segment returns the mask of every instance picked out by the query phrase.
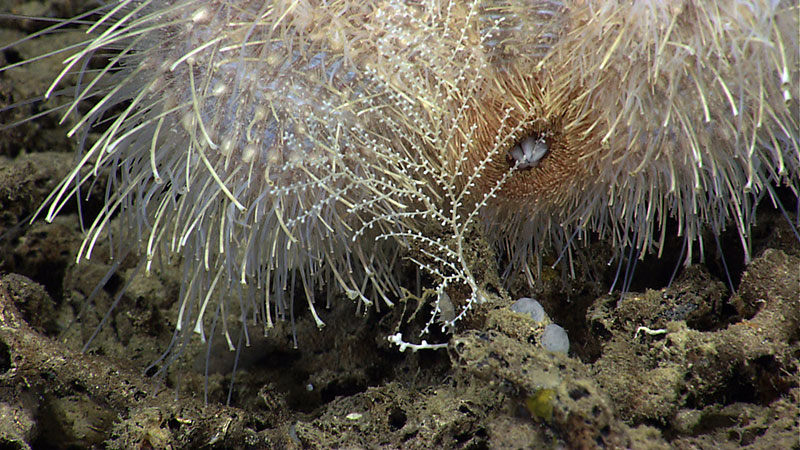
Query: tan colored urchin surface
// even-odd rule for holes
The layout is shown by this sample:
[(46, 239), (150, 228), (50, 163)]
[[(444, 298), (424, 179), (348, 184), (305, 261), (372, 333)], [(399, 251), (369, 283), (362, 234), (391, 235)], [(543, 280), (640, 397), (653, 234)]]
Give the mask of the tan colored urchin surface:
[[(523, 66), (510, 65), (525, 77), (509, 71), (500, 75), (514, 80), (508, 86), (520, 85), (525, 99), (521, 102), (498, 82), (492, 96), (528, 114), (527, 134), (544, 135), (552, 149), (538, 167), (513, 175), (501, 191), (499, 238), (512, 240), (510, 247), (523, 261), (537, 256), (540, 242), (527, 254), (531, 234), (536, 242), (556, 231), (564, 242), (574, 233), (593, 231), (609, 236), (618, 245), (631, 244), (643, 252), (655, 245), (660, 248), (663, 237), (653, 234), (671, 218), (677, 219), (681, 233), (690, 241), (700, 238), (700, 227), (707, 225), (718, 234), (730, 220), (747, 246), (754, 194), (774, 197), (771, 183), (786, 183), (796, 191), (800, 159), (798, 129), (797, 8), (790, 2), (729, 2), (708, 4), (704, 2), (637, 2), (634, 6), (600, 1), (568, 3), (557, 9), (564, 25), (546, 57)], [(489, 187), (508, 170), (508, 163), (499, 156), (483, 181)], [(491, 106), (476, 115), (479, 119), (496, 115)], [(480, 147), (490, 152), (492, 132)]]

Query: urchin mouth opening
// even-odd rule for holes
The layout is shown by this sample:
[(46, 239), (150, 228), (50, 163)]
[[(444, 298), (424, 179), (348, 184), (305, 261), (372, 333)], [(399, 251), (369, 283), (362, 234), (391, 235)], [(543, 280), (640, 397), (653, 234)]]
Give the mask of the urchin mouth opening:
[(538, 166), (541, 161), (550, 153), (551, 144), (547, 133), (534, 132), (524, 136), (524, 137), (516, 142), (514, 146), (509, 149), (506, 155), (507, 162), (511, 168), (517, 170), (530, 170)]

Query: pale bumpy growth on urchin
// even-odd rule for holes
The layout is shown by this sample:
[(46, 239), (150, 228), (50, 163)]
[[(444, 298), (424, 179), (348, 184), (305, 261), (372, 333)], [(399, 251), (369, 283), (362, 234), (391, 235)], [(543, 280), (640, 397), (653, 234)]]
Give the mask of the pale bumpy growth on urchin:
[[(101, 121), (107, 127), (45, 204), (44, 215), (51, 220), (80, 185), (86, 184), (101, 168), (114, 168), (105, 207), (90, 228), (78, 258), (89, 257), (115, 213), (121, 211), (125, 233), (111, 236), (117, 249), (138, 241), (146, 270), (159, 255), (181, 259), (185, 272), (179, 328), (204, 334), (203, 318), (212, 308), (224, 317), (235, 309), (244, 324), (252, 317), (267, 327), (286, 310), (293, 284), (303, 287), (314, 317), (313, 289), (332, 284), (365, 304), (390, 301), (404, 294), (394, 269), (401, 249), (411, 249), (410, 259), (437, 279), (435, 310), (449, 326), (486, 295), (466, 249), (469, 232), (480, 226), (493, 244), (507, 248), (514, 268), (529, 273), (543, 246), (570, 247), (576, 234), (596, 233), (645, 253), (662, 242), (666, 219), (675, 217), (688, 242), (698, 239), (704, 223), (717, 233), (731, 220), (746, 242), (756, 199), (775, 196), (772, 186), (783, 183), (797, 193), (800, 171), (797, 113), (797, 6), (791, 2), (533, 1), (195, 1), (121, 0), (95, 10), (88, 38), (67, 60), (63, 74), (81, 70), (97, 54), (108, 58), (104, 67), (83, 77), (70, 116), (84, 99), (95, 102), (69, 134), (84, 133)], [(442, 314), (450, 286), (468, 286), (469, 298), (457, 300), (460, 312)], [(228, 289), (241, 292), (239, 306), (209, 300)]]

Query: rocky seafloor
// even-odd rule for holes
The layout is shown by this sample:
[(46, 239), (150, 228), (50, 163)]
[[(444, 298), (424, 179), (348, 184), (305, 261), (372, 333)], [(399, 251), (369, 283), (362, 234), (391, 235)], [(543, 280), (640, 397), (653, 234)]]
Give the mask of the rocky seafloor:
[[(800, 245), (783, 215), (765, 205), (753, 233), (754, 261), (744, 267), (735, 232), (707, 249), (705, 262), (680, 270), (670, 285), (666, 285), (680, 257), (680, 237), (661, 257), (641, 260), (625, 294), (611, 289), (617, 269), (604, 264), (611, 251), (599, 241), (579, 259), (573, 279), (547, 268), (532, 289), (523, 279), (508, 279), (492, 303), (477, 308), (452, 335), (435, 334), (427, 339), (450, 342), (446, 350), (401, 353), (385, 339), (399, 330), (412, 341), (429, 313), (413, 314), (418, 305), (401, 303), (389, 310), (359, 312), (352, 301), (339, 297), (319, 313), (328, 326), (319, 331), (308, 313), (297, 307), (295, 323), (281, 322), (265, 337), (253, 332), (249, 348), (241, 345), (234, 384), (230, 375), (236, 356), (218, 335), (208, 348), (195, 338), (164, 374), (148, 368), (168, 347), (175, 325), (180, 277), (168, 266), (131, 280), (137, 260), (129, 256), (89, 304), (85, 301), (110, 269), (108, 250), (101, 245), (92, 261), (73, 261), (82, 237), (77, 204), (70, 204), (53, 223), (27, 220), (74, 162), (74, 142), (64, 137), (69, 126), (52, 117), (0, 131), (0, 449), (164, 448), (253, 449), (257, 448), (506, 449), (531, 448), (800, 448)], [(60, 62), (50, 60), (30, 66), (26, 71), (0, 73), (0, 108), (42, 93)], [(553, 320), (568, 331), (571, 347), (568, 355), (548, 352), (539, 345), (540, 324), (508, 309), (514, 298), (537, 297)], [(0, 66), (36, 55), (76, 37), (66, 33), (25, 43), (0, 53)], [(74, 2), (15, 2), (16, 14), (71, 16)], [(42, 27), (37, 22), (0, 18), (0, 42), (11, 42)], [(0, 122), (8, 124), (57, 104), (59, 98), (0, 111)], [(105, 191), (101, 181), (86, 192), (80, 211), (88, 218), (98, 211)], [(106, 321), (86, 351), (81, 351), (101, 321)], [(106, 316), (122, 287), (128, 285), (114, 310)], [(486, 267), (497, 267), (496, 258), (487, 256)]]

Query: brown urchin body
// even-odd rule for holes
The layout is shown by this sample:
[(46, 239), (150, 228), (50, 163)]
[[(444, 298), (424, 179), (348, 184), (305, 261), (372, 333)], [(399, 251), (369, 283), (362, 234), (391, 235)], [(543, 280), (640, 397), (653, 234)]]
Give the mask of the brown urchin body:
[[(146, 270), (158, 255), (181, 258), (186, 270), (179, 328), (204, 334), (203, 320), (208, 309), (236, 311), (243, 322), (253, 316), (267, 327), (285, 311), (295, 273), (314, 315), (313, 288), (329, 282), (366, 304), (390, 301), (403, 293), (392, 264), (400, 248), (413, 246), (428, 259), (413, 259), (437, 278), (439, 296), (454, 285), (469, 286), (465, 309), (485, 297), (464, 253), (463, 240), (475, 223), (486, 226), (488, 239), (509, 249), (514, 267), (525, 271), (547, 244), (570, 246), (575, 233), (597, 233), (611, 238), (619, 249), (629, 245), (644, 253), (659, 244), (654, 232), (673, 216), (689, 242), (699, 238), (703, 223), (719, 233), (730, 220), (746, 241), (754, 202), (763, 195), (773, 197), (772, 184), (785, 183), (797, 193), (800, 174), (797, 113), (797, 9), (790, 2), (755, 2), (751, 7), (732, 0), (721, 6), (697, 2), (636, 2), (633, 6), (610, 1), (466, 2), (317, 2), (124, 0), (98, 9), (88, 38), (66, 62), (64, 73), (78, 70), (99, 52), (112, 51), (104, 67), (83, 79), (69, 116), (84, 99), (95, 102), (69, 134), (87, 133), (92, 123), (108, 125), (45, 205), (42, 213), (51, 221), (74, 191), (103, 168), (117, 168), (105, 207), (90, 228), (78, 258), (89, 257), (115, 213), (121, 210), (126, 232), (110, 236), (119, 250), (136, 241)], [(211, 301), (213, 292), (245, 285), (238, 306)], [(440, 225), (452, 239), (445, 242), (423, 233), (429, 223)]]

